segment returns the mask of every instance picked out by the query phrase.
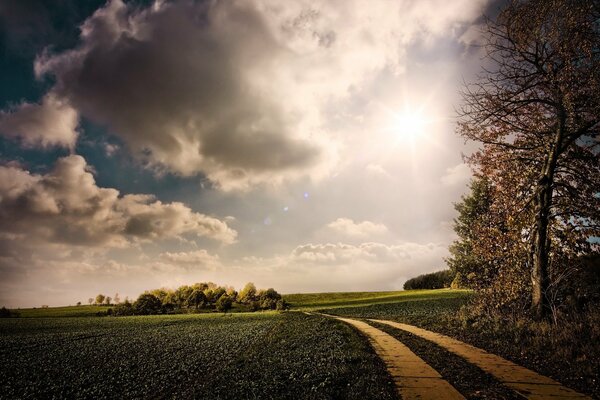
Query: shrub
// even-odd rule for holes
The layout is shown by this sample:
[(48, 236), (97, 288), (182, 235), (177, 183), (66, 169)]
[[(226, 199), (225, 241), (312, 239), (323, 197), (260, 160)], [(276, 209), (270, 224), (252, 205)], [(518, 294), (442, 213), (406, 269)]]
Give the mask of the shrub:
[(146, 315), (159, 314), (162, 310), (162, 304), (159, 298), (154, 295), (150, 293), (145, 293), (140, 295), (133, 305), (134, 313), (140, 315)]
[(126, 301), (115, 306), (113, 310), (113, 315), (118, 316), (127, 316), (134, 315), (134, 311), (133, 306), (127, 299)]

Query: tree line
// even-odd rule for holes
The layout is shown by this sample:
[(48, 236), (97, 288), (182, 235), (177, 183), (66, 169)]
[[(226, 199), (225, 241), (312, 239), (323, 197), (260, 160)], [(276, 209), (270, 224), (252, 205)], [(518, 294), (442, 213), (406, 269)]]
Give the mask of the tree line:
[[(114, 315), (145, 315), (211, 311), (226, 312), (235, 307), (245, 311), (274, 310), (287, 310), (288, 305), (279, 293), (273, 288), (258, 290), (253, 283), (247, 283), (241, 291), (237, 291), (231, 286), (220, 286), (211, 282), (201, 282), (190, 285), (183, 285), (174, 290), (163, 288), (147, 291), (141, 294), (133, 303), (127, 299), (115, 305), (108, 313)], [(98, 304), (109, 304), (111, 300), (99, 296), (95, 297)]]
[(455, 273), (451, 270), (444, 270), (431, 273), (423, 274), (417, 276), (406, 281), (403, 286), (404, 290), (429, 289), (433, 289), (450, 288), (455, 277)]

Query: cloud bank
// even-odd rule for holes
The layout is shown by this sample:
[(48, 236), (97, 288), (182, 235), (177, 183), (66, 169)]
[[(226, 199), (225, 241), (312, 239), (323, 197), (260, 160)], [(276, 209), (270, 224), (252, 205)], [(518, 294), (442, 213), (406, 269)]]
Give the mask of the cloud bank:
[(184, 235), (204, 236), (225, 243), (232, 243), (238, 234), (221, 220), (198, 213), (179, 202), (163, 203), (150, 195), (130, 194), (121, 196), (116, 189), (98, 187), (83, 157), (73, 155), (59, 159), (51, 171), (43, 175), (33, 174), (15, 166), (0, 166), (0, 232), (7, 234), (25, 234), (28, 241), (35, 241), (99, 247), (124, 247), (137, 242), (180, 237)]

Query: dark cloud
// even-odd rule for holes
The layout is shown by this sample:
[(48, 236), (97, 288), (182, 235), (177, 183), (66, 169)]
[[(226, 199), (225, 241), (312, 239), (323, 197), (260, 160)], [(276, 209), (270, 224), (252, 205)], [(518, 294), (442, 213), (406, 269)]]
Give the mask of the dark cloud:
[(57, 81), (54, 92), (70, 101), (83, 115), (109, 127), (110, 131), (120, 136), (134, 153), (152, 164), (158, 164), (178, 173), (189, 175), (204, 171), (217, 182), (247, 180), (248, 176), (291, 169), (305, 168), (315, 163), (319, 154), (319, 149), (293, 131), (294, 124), (281, 105), (273, 101), (267, 93), (261, 93), (252, 80), (255, 74), (267, 73), (270, 69), (265, 60), (274, 60), (283, 50), (275, 42), (261, 16), (250, 3), (240, 2), (199, 3), (179, 2), (136, 12), (117, 0), (96, 12), (82, 27), (81, 44), (75, 50), (54, 55), (46, 54), (38, 58), (37, 73), (53, 75)]

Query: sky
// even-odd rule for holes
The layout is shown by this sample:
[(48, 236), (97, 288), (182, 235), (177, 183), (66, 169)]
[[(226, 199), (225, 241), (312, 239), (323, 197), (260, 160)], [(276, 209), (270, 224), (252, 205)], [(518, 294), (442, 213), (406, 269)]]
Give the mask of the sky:
[(399, 290), (411, 276), (444, 269), (449, 244), (455, 239), (451, 222), (456, 215), (453, 205), (467, 190), (471, 173), (461, 157), (475, 148), (455, 134), (455, 109), (460, 103), (459, 90), (480, 71), (482, 16), (495, 14), (498, 7), (486, 0), (312, 0), (128, 1), (0, 1), (0, 281), (0, 304), (10, 307), (75, 304), (101, 293), (134, 298), (145, 290), (208, 281), (240, 287), (248, 281), (286, 293), (332, 291)]

